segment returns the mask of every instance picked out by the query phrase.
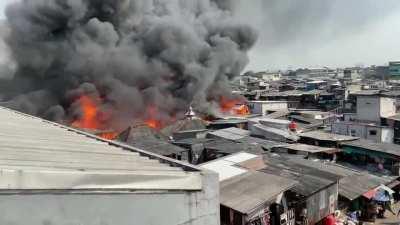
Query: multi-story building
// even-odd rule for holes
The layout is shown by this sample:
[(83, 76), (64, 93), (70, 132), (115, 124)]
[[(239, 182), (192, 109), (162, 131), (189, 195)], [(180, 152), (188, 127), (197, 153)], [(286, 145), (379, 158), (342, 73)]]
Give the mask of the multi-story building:
[(389, 62), (389, 73), (391, 78), (394, 79), (400, 79), (400, 61), (396, 61), (394, 62)]

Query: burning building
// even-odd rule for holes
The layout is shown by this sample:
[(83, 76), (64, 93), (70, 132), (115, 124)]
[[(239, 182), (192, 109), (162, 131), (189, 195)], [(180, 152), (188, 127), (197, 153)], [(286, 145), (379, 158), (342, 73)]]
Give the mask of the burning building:
[[(159, 129), (184, 116), (190, 104), (198, 111), (208, 113), (215, 111), (230, 112), (241, 114), (248, 114), (248, 108), (236, 105), (244, 100), (231, 94), (228, 81), (239, 75), (248, 62), (247, 52), (254, 44), (257, 38), (256, 32), (249, 26), (237, 23), (230, 12), (230, 0), (94, 0), (56, 1), (37, 0), (33, 1), (18, 1), (9, 5), (6, 11), (8, 34), (4, 36), (17, 70), (2, 94), (6, 101), (3, 105), (28, 113), (83, 129), (122, 131), (137, 121), (144, 122), (150, 127)], [(113, 138), (117, 135), (111, 132), (105, 135)]]

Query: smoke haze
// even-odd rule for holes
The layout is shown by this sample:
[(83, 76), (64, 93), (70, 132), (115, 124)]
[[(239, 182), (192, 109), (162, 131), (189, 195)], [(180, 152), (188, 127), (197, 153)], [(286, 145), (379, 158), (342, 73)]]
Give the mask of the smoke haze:
[(394, 0), (377, 1), (373, 0), (331, 0), (327, 1), (315, 0), (255, 0), (247, 1), (235, 0), (234, 8), (236, 17), (243, 21), (250, 21), (260, 34), (259, 40), (250, 53), (250, 64), (248, 69), (260, 70), (264, 69), (284, 69), (290, 66), (296, 67), (331, 66), (351, 66), (358, 63), (374, 64), (385, 63), (390, 60), (400, 60), (400, 55), (398, 51), (400, 44), (397, 38), (400, 34), (400, 1)]

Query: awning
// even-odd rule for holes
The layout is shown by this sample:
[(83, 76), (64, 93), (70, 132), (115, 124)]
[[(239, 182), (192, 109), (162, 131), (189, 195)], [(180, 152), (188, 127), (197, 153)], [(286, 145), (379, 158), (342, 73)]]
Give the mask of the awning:
[(381, 185), (369, 191), (362, 195), (368, 199), (372, 199), (380, 201), (386, 201), (386, 195), (388, 199), (390, 197), (385, 194), (386, 191), (389, 195), (391, 195), (396, 192), (394, 191), (388, 187), (384, 185)]
[(390, 188), (384, 185), (380, 185), (377, 189), (378, 190), (382, 190), (387, 192), (391, 195), (395, 193), (395, 191), (394, 191)]
[(377, 189), (373, 189), (363, 194), (363, 196), (367, 198), (368, 199), (372, 199), (375, 195), (377, 193)]

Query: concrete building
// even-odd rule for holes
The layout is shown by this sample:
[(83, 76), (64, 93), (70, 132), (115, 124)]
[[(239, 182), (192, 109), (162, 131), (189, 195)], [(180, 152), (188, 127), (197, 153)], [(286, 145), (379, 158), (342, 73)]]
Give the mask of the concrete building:
[(389, 72), (391, 79), (399, 79), (400, 77), (400, 61), (395, 61), (397, 62), (389, 62)]
[(354, 80), (361, 79), (361, 76), (360, 69), (356, 68), (348, 68), (350, 69), (345, 69), (344, 72), (344, 79), (350, 80)]
[(358, 137), (376, 142), (393, 143), (394, 137), (394, 132), (393, 128), (384, 126), (379, 126), (375, 124), (363, 123), (354, 122), (346, 121), (339, 121), (341, 122), (336, 122), (332, 124), (332, 132), (336, 134), (345, 135), (356, 137)]
[(260, 73), (255, 73), (253, 76), (263, 80), (266, 81), (277, 81), (281, 80), (282, 76), (282, 73), (280, 72), (258, 72)]
[(270, 112), (274, 112), (276, 111), (287, 110), (288, 108), (288, 102), (286, 101), (249, 101), (248, 104), (248, 106), (252, 114), (266, 115), (267, 114)]
[(0, 224), (27, 225), (73, 224), (124, 225), (140, 224), (193, 225), (219, 225), (219, 189), (218, 176), (214, 173), (203, 171), (193, 166), (113, 141), (108, 141), (77, 130), (4, 108), (0, 108), (0, 168), (1, 172), (0, 187)]
[(389, 97), (384, 96), (378, 93), (372, 93), (363, 91), (356, 94), (357, 100), (357, 118), (359, 121), (363, 121), (380, 123), (382, 117), (388, 117), (392, 116), (396, 114), (396, 99)]

